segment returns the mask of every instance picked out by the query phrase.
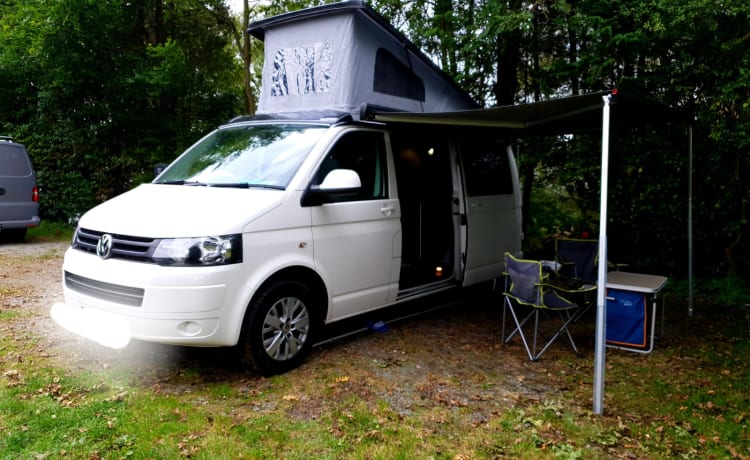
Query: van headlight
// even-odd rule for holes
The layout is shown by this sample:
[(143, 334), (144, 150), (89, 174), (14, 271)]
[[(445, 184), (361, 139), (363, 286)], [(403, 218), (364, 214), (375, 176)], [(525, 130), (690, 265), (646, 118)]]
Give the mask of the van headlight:
[(164, 239), (160, 241), (152, 256), (154, 261), (161, 265), (186, 266), (212, 266), (238, 263), (242, 262), (242, 235), (238, 235), (200, 237), (186, 238)]

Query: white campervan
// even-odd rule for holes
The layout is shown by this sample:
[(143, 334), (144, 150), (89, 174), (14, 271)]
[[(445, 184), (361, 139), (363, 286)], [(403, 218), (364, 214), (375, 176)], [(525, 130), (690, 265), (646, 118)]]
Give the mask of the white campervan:
[[(84, 336), (112, 345), (125, 345), (129, 339), (198, 346), (240, 346), (262, 373), (279, 373), (300, 364), (323, 325), (430, 294), (493, 279), (503, 272), (503, 253), (521, 251), (521, 215), (518, 177), (511, 149), (490, 131), (464, 127), (376, 123), (345, 115), (335, 118), (282, 116), (236, 120), (213, 131), (183, 153), (153, 181), (103, 203), (83, 215), (63, 265), (65, 303), (55, 305), (51, 313), (58, 322)], [(358, 2), (346, 2), (347, 8), (321, 7), (323, 20), (346, 12), (369, 18), (375, 14)]]

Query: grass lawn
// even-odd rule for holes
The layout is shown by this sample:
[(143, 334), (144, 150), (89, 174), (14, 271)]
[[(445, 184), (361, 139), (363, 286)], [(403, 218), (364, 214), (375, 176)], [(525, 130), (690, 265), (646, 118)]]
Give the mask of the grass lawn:
[[(222, 458), (354, 459), (615, 458), (750, 458), (750, 390), (748, 320), (739, 308), (698, 306), (695, 316), (687, 318), (682, 302), (668, 294), (665, 333), (649, 356), (608, 350), (604, 415), (592, 415), (593, 341), (589, 322), (573, 330), (584, 353), (579, 357), (561, 343), (554, 346), (536, 363), (530, 363), (519, 343), (499, 344), (499, 313), (493, 299), (467, 300), (467, 304), (393, 324), (388, 333), (364, 333), (316, 348), (303, 366), (279, 377), (263, 378), (233, 365), (229, 352), (219, 349), (189, 349), (134, 343), (121, 352), (105, 351), (55, 328), (45, 311), (58, 292), (38, 291), (46, 278), (59, 283), (60, 252), (33, 256), (10, 256), (0, 259), (0, 420), (0, 459), (79, 458), (83, 459)], [(5, 282), (25, 267), (39, 274), (27, 283)]]

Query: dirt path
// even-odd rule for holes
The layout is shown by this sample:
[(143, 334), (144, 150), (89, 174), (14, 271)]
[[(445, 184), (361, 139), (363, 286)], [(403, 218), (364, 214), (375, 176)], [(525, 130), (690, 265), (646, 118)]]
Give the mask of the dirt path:
[(24, 243), (0, 243), (0, 311), (18, 314), (18, 320), (13, 323), (14, 334), (22, 331), (36, 334), (43, 338), (54, 339), (56, 328), (48, 314), (49, 308), (54, 302), (62, 301), (61, 272), (63, 253), (69, 245), (67, 242), (26, 242)]
[[(481, 423), (496, 406), (509, 406), (523, 400), (542, 400), (564, 389), (558, 376), (567, 372), (555, 358), (556, 353), (571, 353), (563, 346), (553, 347), (541, 362), (530, 363), (520, 345), (502, 346), (499, 337), (499, 304), (486, 300), (467, 301), (457, 306), (391, 324), (387, 333), (364, 332), (314, 348), (306, 364), (291, 372), (310, 382), (321, 374), (346, 375), (352, 390), (364, 398), (385, 399), (400, 413), (408, 414), (415, 405), (437, 405), (475, 408), (474, 423)], [(12, 335), (18, 341), (35, 341), (34, 351), (53, 360), (57, 366), (71, 372), (83, 370), (92, 371), (115, 368), (131, 374), (134, 385), (158, 386), (158, 390), (179, 393), (188, 388), (220, 381), (238, 386), (260, 385), (263, 379), (235, 366), (226, 349), (194, 349), (133, 342), (122, 350), (111, 350), (81, 339), (59, 328), (48, 315), (53, 302), (62, 301), (61, 272), (62, 260), (68, 242), (27, 242), (0, 245), (0, 313), (12, 313), (13, 320), (0, 322), (0, 333)], [(301, 417), (314, 416), (316, 404), (310, 404)], [(184, 369), (191, 369), (192, 378), (186, 382)]]

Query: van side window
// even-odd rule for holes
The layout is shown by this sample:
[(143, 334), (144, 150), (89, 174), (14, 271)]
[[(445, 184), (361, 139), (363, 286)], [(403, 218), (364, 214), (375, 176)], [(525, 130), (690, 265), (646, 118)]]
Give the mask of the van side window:
[(479, 139), (461, 141), (461, 151), (463, 156), (466, 181), (467, 195), (473, 196), (513, 194), (513, 188), (512, 177), (505, 144), (499, 141)]
[(383, 133), (367, 131), (346, 132), (330, 150), (321, 164), (313, 180), (313, 185), (319, 185), (330, 171), (337, 169), (349, 169), (355, 171), (359, 175), (362, 186), (360, 192), (354, 196), (338, 197), (335, 202), (351, 201), (374, 200), (387, 198), (388, 183), (387, 178), (387, 166), (384, 137)]

